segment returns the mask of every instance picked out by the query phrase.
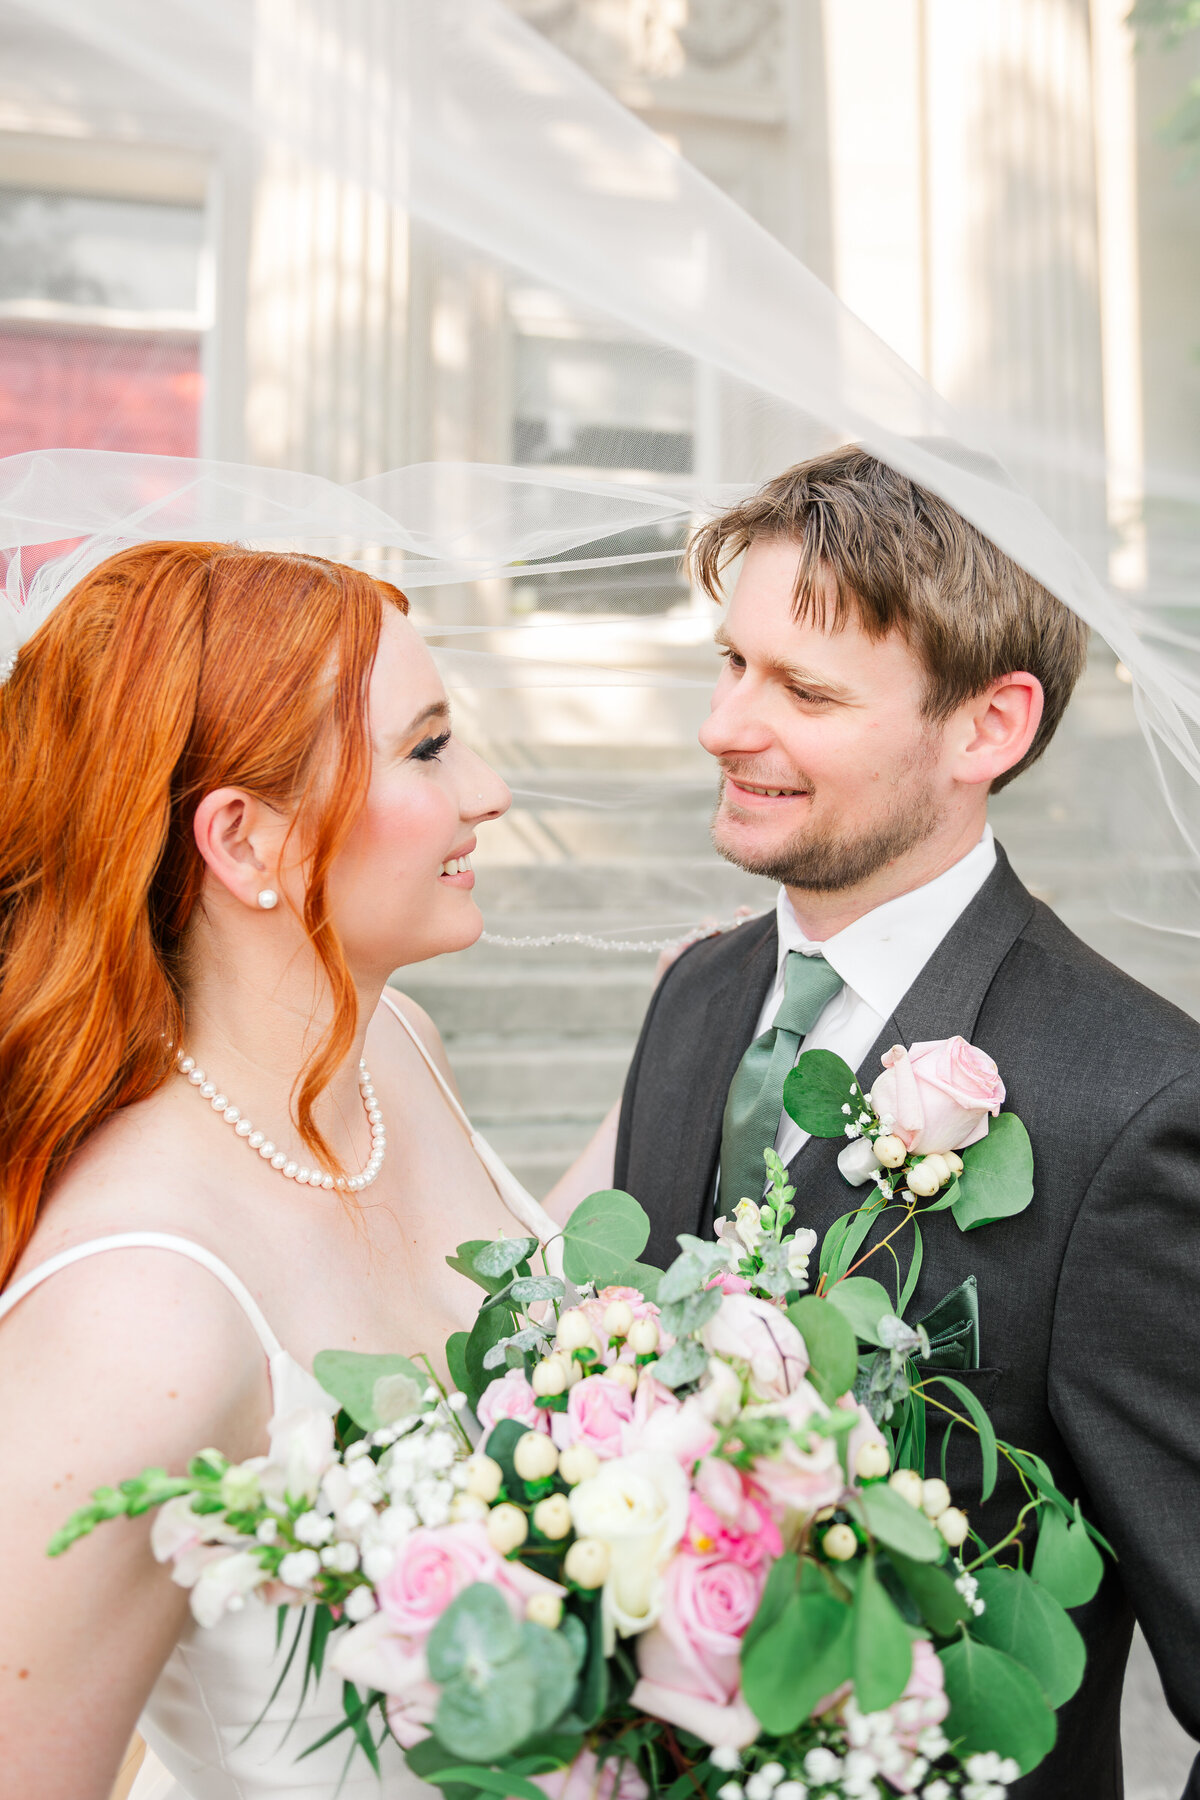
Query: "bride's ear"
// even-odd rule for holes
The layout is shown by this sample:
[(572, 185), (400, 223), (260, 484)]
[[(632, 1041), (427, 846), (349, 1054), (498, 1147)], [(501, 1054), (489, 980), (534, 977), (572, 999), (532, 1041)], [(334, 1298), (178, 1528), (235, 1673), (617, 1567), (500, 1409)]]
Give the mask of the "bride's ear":
[(211, 873), (235, 899), (248, 906), (268, 909), (274, 905), (277, 886), (277, 864), (284, 821), (261, 801), (242, 790), (223, 787), (204, 796), (196, 810), (193, 825), (196, 847)]

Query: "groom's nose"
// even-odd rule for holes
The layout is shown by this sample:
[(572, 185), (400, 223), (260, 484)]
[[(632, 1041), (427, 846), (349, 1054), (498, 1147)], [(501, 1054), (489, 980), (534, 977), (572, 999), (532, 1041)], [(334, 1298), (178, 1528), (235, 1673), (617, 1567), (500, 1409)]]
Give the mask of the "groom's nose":
[(748, 756), (763, 754), (774, 746), (775, 738), (767, 717), (762, 695), (758, 695), (743, 681), (730, 691), (723, 692), (721, 682), (714, 693), (710, 714), (701, 726), (698, 735), (701, 746), (716, 758), (733, 755)]

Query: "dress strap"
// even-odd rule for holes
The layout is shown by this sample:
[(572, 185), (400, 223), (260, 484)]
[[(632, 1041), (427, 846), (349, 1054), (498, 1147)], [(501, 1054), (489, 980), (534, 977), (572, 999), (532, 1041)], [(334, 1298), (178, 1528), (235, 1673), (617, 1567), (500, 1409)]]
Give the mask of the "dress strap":
[(121, 1249), (144, 1248), (174, 1251), (201, 1265), (217, 1278), (242, 1308), (268, 1358), (273, 1359), (282, 1352), (282, 1347), (248, 1289), (232, 1271), (212, 1253), (190, 1239), (156, 1232), (131, 1232), (109, 1235), (74, 1246), (46, 1260), (0, 1294), (0, 1320), (24, 1298), (50, 1276), (75, 1263), (97, 1254)]
[(560, 1228), (540, 1204), (515, 1177), (485, 1138), (475, 1127), (422, 1039), (397, 1002), (385, 987), (381, 995), (382, 1001), (399, 1021), (441, 1090), (452, 1112), (468, 1136), (474, 1150), (502, 1200), (514, 1217), (544, 1245), (560, 1235)]

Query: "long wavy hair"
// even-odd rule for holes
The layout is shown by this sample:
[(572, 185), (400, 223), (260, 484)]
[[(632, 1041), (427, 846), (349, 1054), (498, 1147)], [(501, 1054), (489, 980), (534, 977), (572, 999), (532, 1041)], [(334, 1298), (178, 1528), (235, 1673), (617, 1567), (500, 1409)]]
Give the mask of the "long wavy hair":
[(302, 920), (332, 1000), (331, 1021), (300, 1073), (293, 1096), (295, 1122), (306, 1147), (329, 1168), (339, 1164), (315, 1123), (314, 1103), (352, 1047), (357, 1021), (356, 993), (325, 901), (328, 872), (364, 803), (371, 773), (366, 697), (386, 603), (408, 611), (398, 589), (325, 559), (205, 543), (154, 543), (118, 552), (83, 578), (30, 639), (0, 694), (0, 1289), (29, 1243), (47, 1187), (79, 1144), (115, 1111), (150, 1096), (167, 1078), (184, 1031), (184, 966), (188, 929), (201, 893), (204, 867), (192, 834), (195, 809), (205, 794), (223, 785), (245, 789), (290, 818), (307, 870)]

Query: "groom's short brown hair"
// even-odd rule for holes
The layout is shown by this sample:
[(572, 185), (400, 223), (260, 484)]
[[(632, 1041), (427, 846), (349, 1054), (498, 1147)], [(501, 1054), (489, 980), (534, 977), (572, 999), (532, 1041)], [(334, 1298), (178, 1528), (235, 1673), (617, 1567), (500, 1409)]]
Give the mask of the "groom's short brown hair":
[(792, 540), (798, 549), (794, 612), (838, 631), (853, 617), (873, 639), (898, 630), (927, 671), (924, 712), (938, 720), (1006, 674), (1023, 670), (1037, 677), (1044, 692), (1044, 711), (1037, 734), (1023, 760), (991, 783), (996, 792), (1037, 759), (1050, 741), (1086, 661), (1088, 629), (1080, 618), (943, 500), (860, 448), (848, 447), (797, 465), (765, 484), (756, 494), (701, 525), (690, 538), (687, 555), (692, 576), (713, 599), (721, 600), (720, 572), (758, 538)]

